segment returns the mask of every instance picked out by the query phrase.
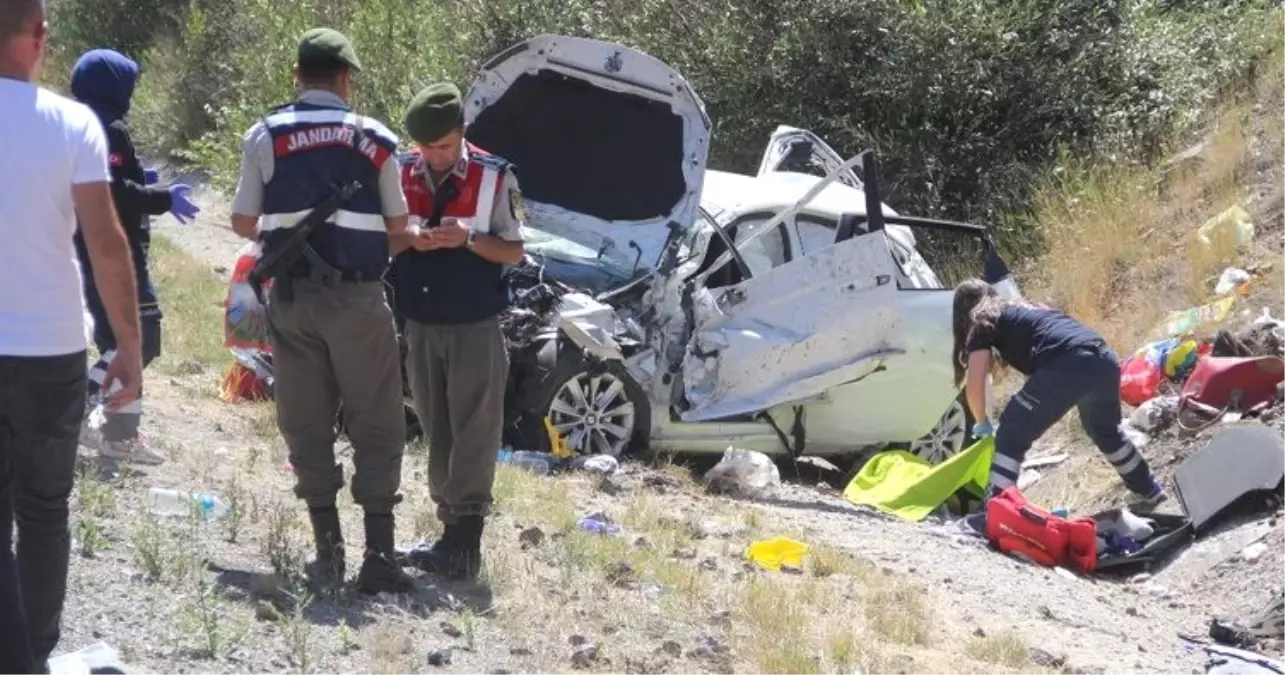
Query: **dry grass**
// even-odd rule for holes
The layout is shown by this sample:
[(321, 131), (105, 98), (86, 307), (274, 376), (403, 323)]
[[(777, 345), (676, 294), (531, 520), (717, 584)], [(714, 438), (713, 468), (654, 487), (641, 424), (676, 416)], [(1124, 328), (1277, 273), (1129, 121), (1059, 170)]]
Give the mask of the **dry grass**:
[[(1123, 359), (1159, 336), (1156, 330), (1169, 313), (1214, 301), (1213, 283), (1225, 267), (1273, 266), (1255, 282), (1253, 291), (1240, 302), (1226, 325), (1236, 329), (1267, 306), (1277, 318), (1285, 314), (1285, 279), (1282, 275), (1282, 168), (1285, 164), (1285, 64), (1280, 48), (1253, 85), (1227, 100), (1211, 120), (1194, 156), (1164, 167), (1070, 162), (1040, 192), (1037, 217), (1048, 239), (1048, 252), (1035, 263), (1024, 286), (1030, 297), (1059, 306), (1101, 331)], [(1040, 452), (1071, 451), (1072, 459), (1028, 490), (1029, 496), (1041, 504), (1075, 509), (1102, 505), (1122, 489), (1119, 480), (1085, 435), (1073, 410), (1040, 444)], [(1238, 204), (1251, 213), (1257, 229), (1255, 241), (1242, 247), (1232, 240), (1215, 238), (1211, 246), (1197, 241), (1196, 230), (1207, 220)], [(1015, 389), (1021, 378), (1010, 378), (1004, 388)]]
[(1235, 249), (1202, 246), (1195, 242), (1195, 230), (1202, 222), (1242, 200), (1238, 182), (1248, 157), (1241, 105), (1234, 105), (1217, 120), (1196, 166), (1177, 168), (1165, 177), (1158, 168), (1123, 165), (1069, 165), (1039, 194), (1037, 212), (1050, 249), (1041, 259), (1031, 290), (1032, 297), (1048, 300), (1100, 329), (1116, 349), (1128, 355), (1154, 334), (1150, 332), (1169, 311), (1195, 306), (1210, 299), (1206, 280), (1237, 260)]
[(1005, 631), (998, 634), (971, 638), (966, 647), (966, 653), (977, 661), (1013, 669), (1019, 672), (1029, 672), (1032, 666), (1030, 652), (1024, 640), (1016, 632)]

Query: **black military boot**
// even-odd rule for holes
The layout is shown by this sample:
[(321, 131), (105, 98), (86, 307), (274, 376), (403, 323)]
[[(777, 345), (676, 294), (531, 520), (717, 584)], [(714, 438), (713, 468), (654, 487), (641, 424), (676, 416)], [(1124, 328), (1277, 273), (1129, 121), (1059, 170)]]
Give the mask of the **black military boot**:
[(397, 558), (399, 564), (403, 567), (413, 567), (426, 573), (437, 574), (445, 571), (450, 553), (456, 546), (458, 538), (458, 527), (453, 524), (446, 524), (442, 535), (430, 545), (422, 542), (410, 549), (398, 551)]
[(323, 507), (313, 507), (309, 509), (310, 520), (313, 529), (316, 555), (314, 559), (305, 565), (305, 579), (314, 592), (321, 594), (333, 592), (341, 587), (344, 581), (346, 570), (345, 551), (338, 511), (334, 505)]
[(447, 556), (445, 568), (441, 573), (449, 579), (458, 580), (475, 581), (480, 573), (482, 560), (481, 547), (481, 540), (484, 528), (484, 518), (480, 516), (467, 516), (459, 518), (457, 538)]
[(357, 578), (357, 589), (363, 593), (374, 595), (382, 592), (393, 593), (408, 592), (413, 586), (413, 580), (401, 570), (394, 560), (394, 543), (395, 520), (392, 514), (371, 514), (367, 513), (364, 518), (366, 545), (363, 563)]

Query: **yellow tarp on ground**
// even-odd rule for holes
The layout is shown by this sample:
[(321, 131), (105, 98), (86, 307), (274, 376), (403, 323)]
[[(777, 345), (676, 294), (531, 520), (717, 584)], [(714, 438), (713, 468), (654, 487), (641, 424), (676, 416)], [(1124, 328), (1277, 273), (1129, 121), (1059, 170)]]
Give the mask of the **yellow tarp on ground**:
[(919, 522), (944, 503), (960, 488), (971, 484), (979, 495), (984, 491), (988, 481), (994, 449), (994, 437), (987, 437), (937, 466), (931, 466), (924, 460), (905, 450), (885, 451), (871, 458), (845, 489), (844, 496), (853, 504), (870, 506), (912, 522)]

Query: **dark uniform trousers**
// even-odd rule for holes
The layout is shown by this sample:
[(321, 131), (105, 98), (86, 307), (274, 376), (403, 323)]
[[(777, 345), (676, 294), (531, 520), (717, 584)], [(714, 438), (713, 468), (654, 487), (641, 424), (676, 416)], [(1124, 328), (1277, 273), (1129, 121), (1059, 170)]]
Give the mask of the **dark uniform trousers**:
[(347, 431), (353, 447), (355, 468), (351, 489), (354, 500), (370, 514), (388, 514), (400, 499), (398, 494), (406, 433), (398, 346), (392, 317), (381, 282), (323, 284), (311, 279), (294, 279), (292, 301), (282, 302), (274, 285), (267, 311), (272, 341), (275, 377), (274, 386), (278, 426), (286, 442), (296, 479), (295, 493), (311, 507), (331, 506), (343, 484), (343, 471), (335, 459), (336, 417), (342, 400)]
[(427, 426), (429, 442), (429, 485), (439, 520), (445, 524), (455, 524), (460, 517), (489, 515), (497, 454), (501, 442), (504, 408), (504, 392), (509, 364), (504, 337), (497, 318), (493, 317), (478, 322), (461, 324), (427, 325), (411, 320), (406, 321), (407, 371), (417, 413)]

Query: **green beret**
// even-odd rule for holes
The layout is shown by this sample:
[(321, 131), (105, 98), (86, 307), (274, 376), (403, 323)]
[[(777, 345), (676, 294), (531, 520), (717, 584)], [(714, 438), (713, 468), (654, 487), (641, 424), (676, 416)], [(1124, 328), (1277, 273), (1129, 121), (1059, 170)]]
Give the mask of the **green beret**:
[(297, 59), (300, 64), (309, 61), (333, 62), (337, 61), (355, 70), (360, 70), (361, 66), (354, 48), (348, 38), (339, 32), (328, 28), (315, 28), (303, 34), (299, 40)]
[(458, 127), (463, 123), (463, 108), (460, 90), (453, 84), (445, 82), (428, 85), (416, 95), (408, 106), (405, 114), (404, 125), (409, 136), (418, 143), (429, 143), (440, 139)]

